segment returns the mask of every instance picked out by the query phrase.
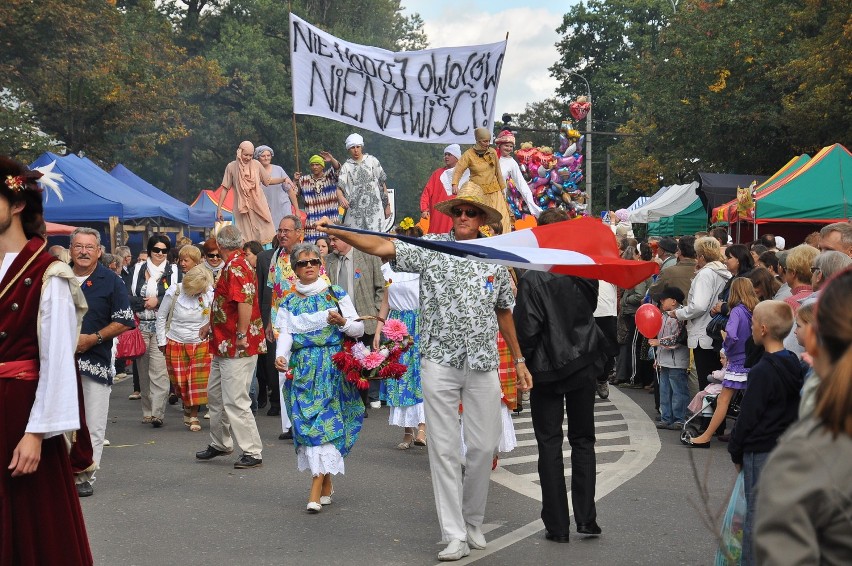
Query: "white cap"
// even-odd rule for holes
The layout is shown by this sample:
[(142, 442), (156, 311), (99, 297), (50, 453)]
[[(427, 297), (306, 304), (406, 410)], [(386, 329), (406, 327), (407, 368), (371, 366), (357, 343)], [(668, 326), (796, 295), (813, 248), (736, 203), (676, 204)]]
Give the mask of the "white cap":
[(364, 146), (364, 141), (362, 136), (356, 133), (352, 133), (347, 137), (345, 142), (345, 146), (347, 150), (353, 147), (358, 146)]
[(786, 243), (785, 239), (781, 236), (775, 236), (776, 248), (780, 251), (785, 249), (785, 245)]
[(452, 155), (458, 159), (460, 159), (461, 155), (461, 150), (459, 144), (451, 144), (444, 148), (444, 153), (447, 154), (447, 153)]

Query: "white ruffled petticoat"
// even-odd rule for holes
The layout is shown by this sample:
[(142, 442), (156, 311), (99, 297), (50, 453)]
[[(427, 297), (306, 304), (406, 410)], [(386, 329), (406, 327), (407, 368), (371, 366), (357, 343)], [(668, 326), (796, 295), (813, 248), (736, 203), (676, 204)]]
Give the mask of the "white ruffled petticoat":
[(498, 452), (511, 452), (517, 445), (517, 440), (513, 423), (510, 412), (507, 405), (501, 402), (501, 409), (502, 431), (500, 442), (498, 446)]
[(418, 427), (421, 423), (425, 423), (425, 416), (424, 403), (421, 402), (411, 406), (401, 407), (390, 407), (389, 418), (389, 424), (394, 426), (405, 427)]
[(316, 476), (324, 474), (345, 474), (344, 458), (336, 447), (333, 444), (327, 443), (319, 446), (299, 446), (297, 450), (297, 466), (299, 471), (310, 469), (312, 476)]

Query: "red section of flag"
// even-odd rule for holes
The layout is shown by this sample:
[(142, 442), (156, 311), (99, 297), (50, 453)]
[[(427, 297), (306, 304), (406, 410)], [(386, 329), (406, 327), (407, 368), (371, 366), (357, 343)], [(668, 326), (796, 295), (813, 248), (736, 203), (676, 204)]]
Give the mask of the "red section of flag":
[(624, 288), (630, 288), (660, 271), (657, 262), (638, 261), (621, 259), (614, 235), (611, 229), (598, 220), (590, 217), (582, 217), (574, 220), (531, 228), (540, 248), (546, 248), (566, 250), (584, 254), (594, 261), (595, 265), (560, 265), (552, 267), (551, 272), (595, 279), (603, 279)]

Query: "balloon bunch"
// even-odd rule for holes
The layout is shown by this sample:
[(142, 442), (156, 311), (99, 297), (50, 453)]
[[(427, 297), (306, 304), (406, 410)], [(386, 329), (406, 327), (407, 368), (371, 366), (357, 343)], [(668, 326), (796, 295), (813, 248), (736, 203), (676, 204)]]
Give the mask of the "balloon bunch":
[(549, 146), (535, 147), (529, 142), (524, 142), (515, 154), (522, 172), (527, 180), (537, 204), (543, 209), (560, 207), (582, 213), (586, 207), (586, 197), (583, 187), (583, 165), (584, 157), (582, 153), (584, 138), (578, 131), (573, 129), (570, 122), (563, 121), (559, 136), (560, 144), (559, 150), (555, 152)]

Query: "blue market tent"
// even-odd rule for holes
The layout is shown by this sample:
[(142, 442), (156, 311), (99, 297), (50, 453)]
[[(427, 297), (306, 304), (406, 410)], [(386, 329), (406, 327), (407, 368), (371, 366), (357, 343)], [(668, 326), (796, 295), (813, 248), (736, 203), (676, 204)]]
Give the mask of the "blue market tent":
[(110, 171), (109, 174), (147, 197), (155, 199), (162, 204), (171, 208), (174, 212), (182, 217), (186, 216), (185, 223), (191, 226), (204, 227), (212, 227), (214, 224), (208, 221), (207, 215), (199, 212), (191, 208), (186, 204), (171, 196), (146, 181), (121, 164), (119, 164)]
[(56, 160), (54, 171), (63, 175), (65, 181), (60, 184), (64, 199), (62, 202), (48, 191), (44, 191), (44, 214), (46, 220), (63, 223), (108, 222), (109, 217), (116, 217), (121, 221), (152, 218), (166, 216), (160, 206), (110, 176), (105, 172), (89, 165), (75, 155), (61, 157), (48, 151), (32, 163), (31, 167), (44, 166)]
[(82, 167), (86, 167), (100, 180), (113, 186), (113, 190), (118, 189), (122, 191), (122, 202), (126, 202), (128, 199), (156, 206), (157, 213), (139, 217), (128, 217), (132, 218), (160, 218), (173, 223), (188, 224), (188, 210), (173, 206), (169, 203), (154, 200), (130, 186), (111, 176), (89, 159), (70, 154), (64, 158), (78, 162)]

